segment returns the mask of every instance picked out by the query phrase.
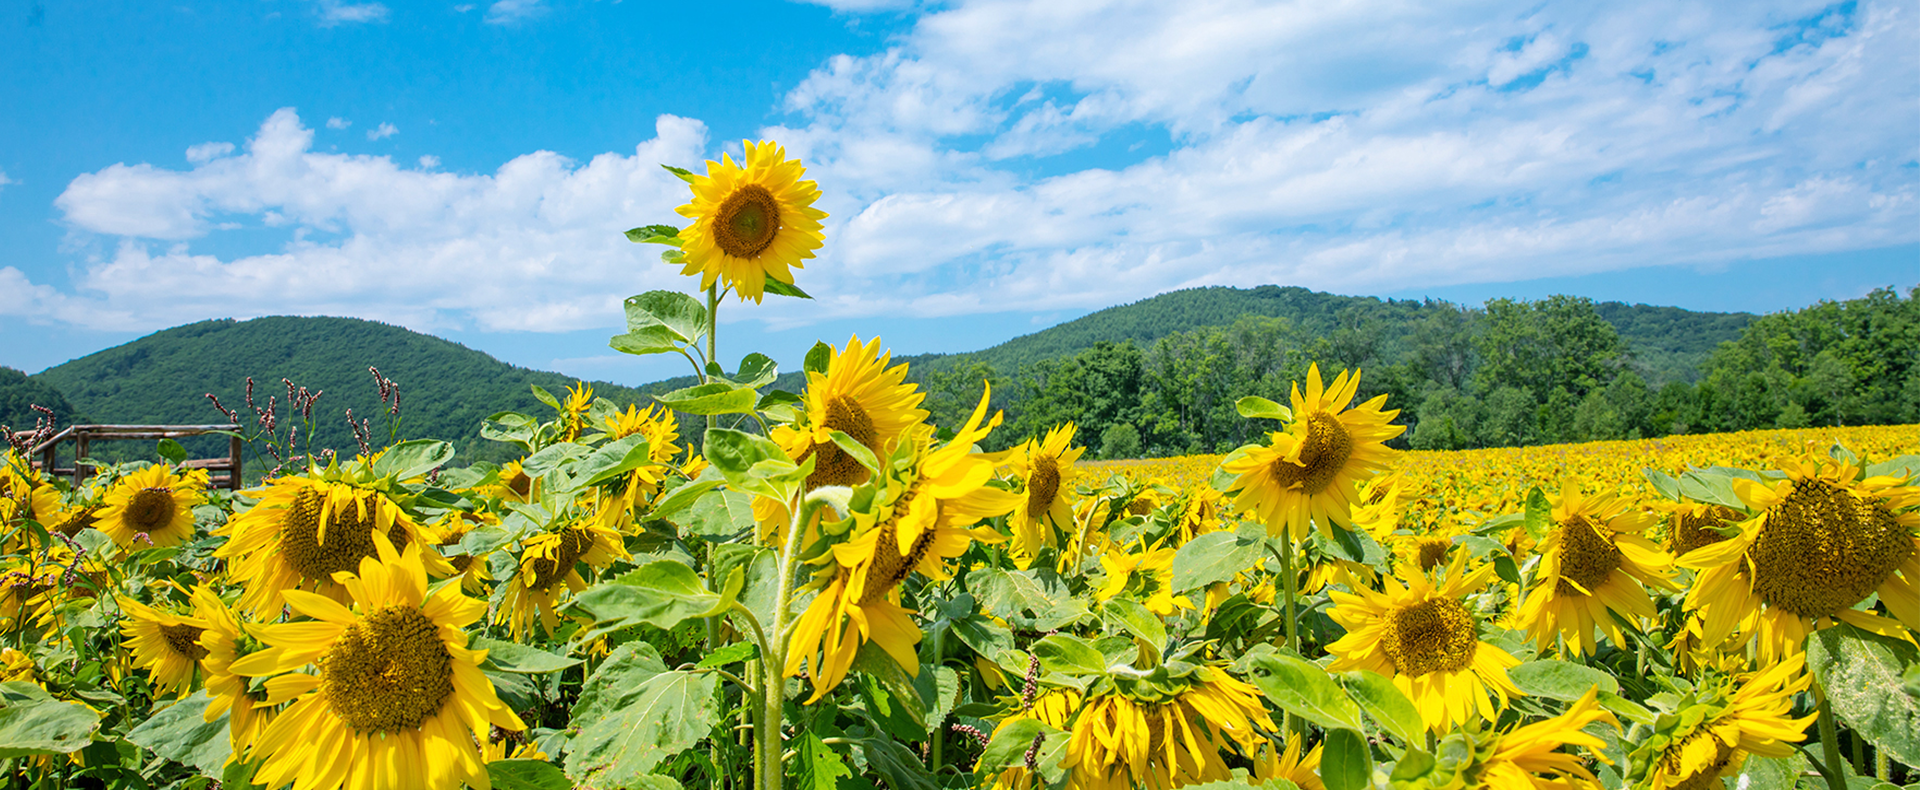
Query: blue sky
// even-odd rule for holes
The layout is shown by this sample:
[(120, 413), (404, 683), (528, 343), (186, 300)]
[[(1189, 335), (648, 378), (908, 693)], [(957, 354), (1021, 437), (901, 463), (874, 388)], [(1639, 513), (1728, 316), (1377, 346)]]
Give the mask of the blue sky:
[(824, 190), (828, 244), (799, 280), (816, 298), (724, 307), (723, 357), (761, 349), (791, 366), (815, 339), (879, 334), (899, 353), (976, 349), (1105, 307), (1193, 285), (1293, 284), (1342, 293), (1477, 301), (1561, 292), (1698, 309), (1770, 311), (1920, 282), (1920, 46), (1920, 2), (1458, 3), (1445, 7), (1381, 2), (864, 0), (732, 4), (717, 18), (695, 4), (540, 0), (411, 4), (314, 0), (117, 4), (28, 0), (0, 7), (0, 306), (0, 364), (33, 371), (173, 325), (207, 318), (289, 314), (362, 316), (448, 337), (521, 365), (634, 384), (681, 372), (669, 361), (621, 357), (605, 348), (626, 294), (690, 285), (619, 231), (674, 218), (687, 190), (656, 164), (696, 167), (749, 137), (780, 140)]

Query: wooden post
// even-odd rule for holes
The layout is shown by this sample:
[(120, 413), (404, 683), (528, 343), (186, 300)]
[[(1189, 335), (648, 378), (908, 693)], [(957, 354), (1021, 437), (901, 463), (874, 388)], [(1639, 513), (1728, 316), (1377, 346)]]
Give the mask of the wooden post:
[(72, 484), (75, 489), (79, 488), (86, 476), (87, 472), (86, 466), (82, 463), (82, 459), (87, 457), (89, 450), (89, 444), (90, 434), (86, 432), (77, 432), (75, 453), (76, 453)]
[(230, 437), (229, 451), (230, 455), (230, 473), (229, 490), (238, 491), (243, 487), (243, 475), (242, 471), (243, 459), (243, 442), (237, 435)]

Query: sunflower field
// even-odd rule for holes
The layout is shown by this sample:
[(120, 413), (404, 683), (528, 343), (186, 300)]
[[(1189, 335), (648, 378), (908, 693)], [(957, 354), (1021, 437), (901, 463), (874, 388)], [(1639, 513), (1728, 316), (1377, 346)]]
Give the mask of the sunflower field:
[[(649, 225), (627, 233), (700, 282), (695, 295), (660, 290), (628, 298), (620, 352), (684, 356), (702, 382), (624, 411), (584, 387), (538, 395), (550, 412), (492, 414), (481, 431), (519, 456), (508, 464), (460, 463), (449, 443), (357, 427), (358, 453), (311, 448), (314, 393), (226, 410), (270, 473), (250, 489), (219, 490), (168, 440), (155, 461), (100, 465), (79, 487), (31, 466), (32, 437), (16, 439), (0, 470), (0, 767), (21, 788), (752, 788), (1302, 788), (1306, 790), (1518, 788), (1920, 788), (1920, 426), (1713, 435), (1505, 450), (1402, 454), (1385, 396), (1356, 404), (1360, 372), (1309, 370), (1286, 403), (1244, 397), (1238, 414), (1283, 427), (1224, 456), (1092, 464), (1072, 423), (992, 454), (979, 449), (1002, 426), (985, 385), (961, 424), (931, 425), (921, 392), (876, 338), (813, 347), (799, 394), (772, 389), (778, 368), (760, 353), (725, 368), (715, 338), (723, 299), (808, 298), (793, 276), (823, 243), (817, 185), (773, 142), (750, 143), (699, 173), (668, 167), (691, 186), (687, 226)], [(397, 416), (397, 385), (375, 376)]]

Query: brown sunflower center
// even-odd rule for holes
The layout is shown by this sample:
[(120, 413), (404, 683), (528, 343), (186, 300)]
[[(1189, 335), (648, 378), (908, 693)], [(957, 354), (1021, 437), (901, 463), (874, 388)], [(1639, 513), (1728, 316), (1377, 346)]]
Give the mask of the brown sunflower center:
[(165, 527), (173, 520), (175, 504), (169, 488), (144, 488), (132, 495), (125, 508), (124, 515), (125, 522), (136, 532), (152, 533)]
[(1343, 424), (1331, 414), (1316, 411), (1307, 417), (1307, 436), (1302, 442), (1299, 456), (1301, 461), (1298, 465), (1280, 458), (1273, 462), (1272, 475), (1283, 489), (1297, 488), (1309, 495), (1317, 495), (1331, 485), (1336, 475), (1344, 469), (1353, 452), (1353, 443), (1351, 435)]
[[(374, 511), (378, 503), (366, 497), (356, 502), (332, 508), (322, 526), (320, 515), (326, 498), (318, 492), (310, 489), (300, 491), (286, 513), (281, 526), (280, 541), (282, 555), (293, 569), (308, 580), (327, 581), (338, 571), (357, 571), (361, 559), (376, 556), (373, 534), (375, 527)], [(397, 524), (386, 535), (396, 550), (407, 546), (408, 534)], [(365, 507), (364, 517), (356, 503)]]
[(1863, 500), (1841, 488), (1819, 481), (1797, 483), (1793, 492), (1766, 514), (1766, 523), (1745, 555), (1752, 565), (1754, 591), (1770, 605), (1804, 617), (1824, 617), (1854, 605), (1880, 586), (1914, 551), (1913, 539), (1882, 504)]
[(1586, 517), (1576, 515), (1560, 527), (1560, 578), (1556, 583), (1556, 596), (1579, 596), (1588, 595), (1607, 580), (1609, 576), (1621, 563), (1622, 555), (1618, 547), (1602, 536)]
[(1459, 671), (1470, 666), (1477, 647), (1476, 624), (1471, 614), (1460, 601), (1449, 598), (1435, 598), (1398, 609), (1389, 616), (1381, 645), (1398, 673), (1416, 678), (1435, 671)]
[(535, 558), (532, 562), (535, 578), (533, 588), (546, 589), (564, 580), (568, 574), (574, 570), (576, 564), (592, 547), (593, 537), (584, 530), (570, 529), (562, 533), (558, 542), (551, 555)]
[(1727, 540), (1727, 536), (1720, 533), (1715, 528), (1738, 522), (1742, 517), (1732, 509), (1722, 506), (1715, 506), (1697, 514), (1688, 511), (1675, 520), (1670, 549), (1676, 557), (1695, 549)]
[(389, 606), (370, 613), (346, 628), (318, 663), (321, 671), (321, 693), (338, 718), (361, 734), (417, 729), (427, 719), (440, 712), (444, 702), (454, 693), (452, 658), (434, 622), (415, 607)]
[(930, 523), (908, 548), (906, 555), (902, 557), (897, 528), (899, 518), (905, 516), (919, 489), (915, 487), (893, 505), (893, 515), (884, 522), (874, 548), (873, 562), (866, 577), (859, 603), (864, 604), (880, 599), (906, 578), (913, 571), (932, 548), (935, 541), (935, 528)]
[(1033, 459), (1032, 468), (1028, 481), (1026, 510), (1030, 518), (1041, 518), (1053, 507), (1061, 481), (1061, 476), (1056, 459), (1052, 456), (1040, 453)]
[(97, 522), (98, 505), (90, 505), (72, 515), (54, 528), (55, 532), (71, 537), (83, 530), (92, 526)]
[(717, 246), (728, 255), (739, 258), (755, 258), (772, 243), (781, 225), (777, 200), (769, 190), (757, 184), (747, 184), (737, 188), (723, 202), (713, 221), (713, 232)]
[(1661, 759), (1662, 767), (1670, 778), (1666, 786), (1672, 790), (1703, 790), (1720, 787), (1720, 775), (1729, 766), (1736, 754), (1736, 750), (1703, 727), (1671, 746)]
[(199, 627), (183, 624), (177, 625), (160, 625), (159, 630), (166, 643), (176, 653), (197, 662), (206, 657), (208, 651), (199, 644), (198, 640), (203, 630)]
[[(835, 485), (851, 486), (864, 482), (869, 475), (866, 469), (852, 456), (835, 444), (817, 444), (808, 452), (815, 458), (815, 469), (806, 482), (808, 488)], [(823, 427), (841, 431), (862, 445), (878, 453), (878, 434), (869, 415), (852, 397), (839, 396), (827, 401)]]
[(1423, 571), (1430, 570), (1445, 563), (1449, 552), (1453, 545), (1451, 540), (1438, 537), (1423, 537), (1418, 540), (1417, 549), (1417, 559)]

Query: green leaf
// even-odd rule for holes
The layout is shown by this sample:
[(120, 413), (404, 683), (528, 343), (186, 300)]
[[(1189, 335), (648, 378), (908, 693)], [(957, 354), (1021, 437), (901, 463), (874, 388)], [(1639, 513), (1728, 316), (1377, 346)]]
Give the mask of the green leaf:
[(672, 173), (676, 176), (689, 183), (694, 183), (696, 176), (692, 172), (683, 168), (662, 164), (661, 167)]
[(760, 397), (754, 388), (717, 381), (685, 388), (655, 396), (656, 400), (674, 410), (697, 415), (710, 415), (751, 412)]
[(1597, 686), (1602, 692), (1617, 694), (1619, 690), (1618, 681), (1609, 673), (1589, 667), (1564, 661), (1551, 659), (1526, 662), (1508, 670), (1509, 680), (1524, 693), (1565, 702), (1576, 701)]
[(687, 294), (674, 291), (657, 290), (630, 297), (624, 303), (629, 332), (640, 332), (646, 328), (656, 326), (664, 328), (675, 338), (684, 343), (692, 343), (705, 335), (707, 319), (706, 307), (697, 299)]
[(1425, 727), (1416, 707), (1390, 679), (1369, 670), (1341, 672), (1337, 678), (1347, 693), (1369, 717), (1405, 746), (1414, 746), (1423, 742)]
[[(1736, 477), (1723, 471), (1713, 472), (1695, 469), (1684, 473), (1678, 480), (1681, 492), (1686, 498), (1707, 503), (1723, 505), (1743, 511), (1747, 506), (1732, 489), (1732, 480)], [(1744, 477), (1753, 474), (1748, 472), (1737, 476)]]
[(486, 661), (499, 671), (520, 674), (543, 674), (562, 670), (582, 663), (583, 659), (566, 657), (520, 643), (496, 640), (483, 637), (476, 637), (471, 640), (470, 649), (488, 650)]
[(844, 432), (837, 430), (832, 430), (829, 435), (832, 440), (840, 449), (853, 458), (872, 474), (878, 475), (880, 471), (880, 465), (877, 458), (871, 450)]
[(739, 490), (784, 501), (789, 499), (789, 489), (797, 486), (804, 475), (796, 474), (801, 467), (794, 465), (779, 446), (765, 437), (731, 429), (711, 428), (705, 433), (704, 448), (709, 462), (725, 476), (730, 485)]
[[(668, 243), (656, 240), (661, 239), (677, 239), (679, 229), (671, 225), (659, 224), (652, 224), (631, 229), (625, 232), (626, 238), (636, 243)], [(671, 171), (677, 171), (676, 174), (688, 172), (677, 168), (667, 168)]]
[(533, 394), (536, 398), (546, 405), (556, 410), (562, 409), (560, 403), (550, 392), (536, 384), (529, 385)]
[(601, 446), (583, 458), (572, 470), (572, 475), (579, 480), (577, 485), (554, 490), (569, 490), (594, 486), (625, 475), (634, 470), (652, 464), (651, 445), (644, 434), (633, 434)]
[(1327, 732), (1324, 742), (1320, 770), (1321, 778), (1327, 790), (1359, 790), (1368, 786), (1372, 770), (1371, 754), (1364, 738), (1354, 729), (1338, 728)]
[(53, 699), (41, 686), (21, 681), (0, 682), (0, 759), (40, 755), (69, 754), (86, 746), (101, 717), (83, 704)]
[(482, 437), (493, 441), (527, 443), (532, 440), (536, 424), (532, 417), (517, 412), (503, 411), (491, 415), (482, 422), (480, 432)]
[(1643, 469), (1642, 474), (1655, 489), (1663, 496), (1671, 500), (1677, 501), (1681, 499), (1680, 481), (1665, 473), (1650, 467)]
[(1272, 419), (1286, 421), (1292, 420), (1292, 414), (1289, 408), (1266, 398), (1255, 396), (1246, 396), (1239, 399), (1235, 402), (1235, 409), (1241, 417), (1251, 419)]
[(828, 746), (814, 733), (807, 731), (802, 734), (796, 757), (789, 765), (788, 776), (792, 777), (797, 790), (836, 790), (838, 778), (853, 775), (838, 753)]
[(1271, 701), (1283, 709), (1327, 729), (1344, 728), (1356, 731), (1360, 730), (1360, 710), (1335, 680), (1322, 668), (1297, 657), (1274, 652), (1250, 654), (1253, 679)]
[(1225, 531), (1218, 531), (1195, 537), (1179, 548), (1172, 562), (1172, 581), (1174, 592), (1182, 592), (1233, 579), (1237, 574), (1259, 563), (1264, 555), (1262, 544), (1259, 540)]
[(688, 512), (684, 532), (714, 541), (726, 541), (757, 526), (753, 511), (753, 497), (743, 492), (727, 490), (710, 492), (696, 501)]
[(509, 759), (487, 763), (487, 772), (495, 790), (573, 790), (573, 785), (560, 768), (546, 761), (521, 759)]
[(1806, 643), (1808, 669), (1822, 688), (1837, 719), (1900, 762), (1909, 765), (1920, 765), (1920, 699), (1902, 692), (1905, 669), (1918, 663), (1913, 646), (1846, 625), (1816, 631)]
[[(887, 699), (882, 703), (889, 703), (902, 714), (922, 738), (926, 732), (926, 711), (912, 677), (883, 649), (868, 641), (860, 646), (851, 665), (852, 669), (878, 684), (879, 688), (887, 692)], [(883, 718), (892, 711), (883, 711)]]
[(634, 355), (647, 355), (673, 352), (681, 348), (683, 344), (675, 332), (662, 325), (651, 325), (619, 335), (612, 336), (608, 342), (610, 347), (621, 352)]
[(736, 570), (727, 580), (725, 589), (720, 594), (708, 590), (697, 573), (682, 562), (672, 559), (656, 559), (612, 581), (595, 585), (577, 595), (568, 607), (585, 613), (597, 622), (622, 620), (648, 624), (661, 629), (670, 629), (686, 619), (715, 616), (730, 608), (744, 580), (744, 574)]
[(834, 353), (833, 348), (824, 342), (817, 342), (809, 350), (803, 360), (803, 370), (807, 372), (825, 374), (829, 363)]
[(668, 671), (652, 644), (637, 641), (623, 644), (588, 678), (572, 711), (572, 724), (580, 730), (571, 740), (566, 760), (566, 773), (580, 784), (608, 787), (624, 787), (643, 780), (662, 760), (705, 739), (721, 717), (714, 700), (719, 677), (711, 673)]
[(1117, 597), (1106, 602), (1102, 607), (1104, 614), (1134, 636), (1144, 640), (1156, 650), (1163, 650), (1166, 645), (1167, 635), (1164, 624), (1159, 618), (1138, 602), (1129, 598)]
[(177, 441), (171, 438), (163, 438), (158, 440), (156, 450), (159, 456), (171, 464), (180, 464), (186, 462), (189, 456), (185, 448)]
[(1525, 504), (1524, 526), (1529, 535), (1536, 540), (1544, 540), (1554, 525), (1551, 519), (1551, 505), (1545, 494), (1538, 486), (1534, 486), (1528, 492)]
[(1057, 775), (1064, 773), (1058, 760), (1065, 755), (1065, 747), (1071, 737), (1067, 733), (1031, 718), (1012, 721), (994, 732), (976, 765), (976, 774), (984, 776), (992, 776), (1010, 768), (1025, 766), (1025, 755), (1032, 747), (1036, 736), (1043, 737), (1042, 747), (1036, 761), (1044, 778), (1050, 773)]
[(1812, 768), (1803, 755), (1797, 752), (1786, 758), (1770, 758), (1749, 755), (1735, 776), (1728, 777), (1728, 785), (1746, 790), (1796, 790), (1800, 787), (1799, 778)]
[(574, 462), (590, 453), (592, 449), (578, 444), (564, 442), (545, 447), (522, 461), (522, 470), (531, 477), (542, 478), (547, 477), (560, 467)]
[(204, 713), (212, 701), (204, 689), (157, 711), (148, 719), (126, 735), (127, 740), (172, 761), (193, 767), (206, 777), (220, 779), (231, 752), (228, 716), (224, 713), (211, 722), (204, 720)]
[(749, 660), (756, 657), (758, 652), (757, 647), (754, 643), (744, 641), (730, 644), (709, 653), (695, 665), (701, 668), (718, 668), (733, 663)]
[(741, 386), (757, 388), (773, 382), (778, 376), (778, 366), (774, 360), (760, 353), (751, 353), (742, 359), (737, 372), (732, 377), (733, 382)]
[(721, 485), (725, 481), (719, 471), (711, 466), (701, 472), (699, 477), (673, 489), (655, 503), (654, 509), (645, 516), (644, 520), (668, 519), (693, 505), (707, 492)]
[(796, 285), (779, 281), (769, 276), (764, 282), (763, 289), (765, 293), (769, 294), (806, 299), (812, 299), (812, 297)]
[(1038, 659), (1043, 670), (1073, 675), (1105, 674), (1107, 665), (1105, 656), (1089, 642), (1078, 637), (1066, 634), (1053, 634), (1032, 644), (1032, 652)]
[(423, 475), (451, 461), (455, 455), (455, 448), (450, 442), (427, 439), (415, 439), (395, 444), (384, 451), (372, 466), (373, 475), (405, 481)]
[(974, 615), (960, 619), (951, 621), (950, 626), (953, 632), (961, 641), (980, 655), (991, 658), (1014, 647), (1014, 640), (1010, 629), (985, 617)]
[(937, 790), (937, 786), (921, 761), (914, 753), (893, 739), (881, 737), (872, 737), (859, 740), (857, 746), (865, 757), (869, 767), (879, 774), (891, 790)]

